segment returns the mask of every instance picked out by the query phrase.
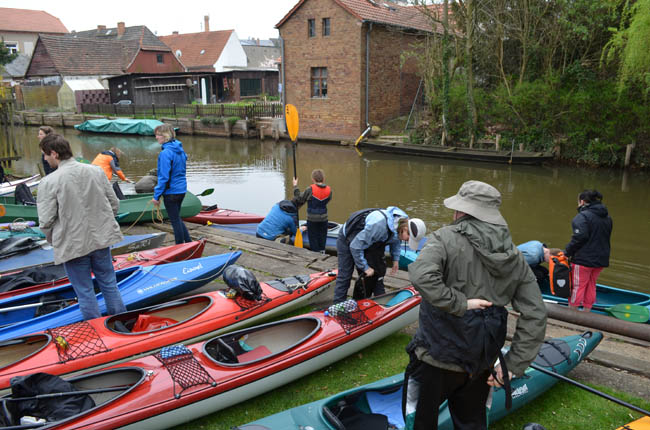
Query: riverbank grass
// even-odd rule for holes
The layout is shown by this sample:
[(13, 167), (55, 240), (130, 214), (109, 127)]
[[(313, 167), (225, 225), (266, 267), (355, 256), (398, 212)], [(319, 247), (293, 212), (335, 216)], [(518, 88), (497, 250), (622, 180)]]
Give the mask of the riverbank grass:
[[(221, 411), (176, 427), (175, 430), (194, 429), (229, 430), (234, 426), (241, 425), (287, 409), (324, 398), (345, 390), (362, 385), (402, 372), (407, 364), (408, 357), (404, 350), (411, 337), (401, 332), (390, 336), (358, 353), (337, 362), (319, 371), (277, 389)], [(521, 430), (524, 424), (534, 421), (543, 425), (549, 430), (590, 429), (613, 429), (639, 418), (639, 414), (588, 392), (559, 381), (556, 386), (527, 406), (489, 427), (495, 430)], [(650, 409), (650, 402), (622, 393), (597, 386), (593, 387), (645, 409)]]

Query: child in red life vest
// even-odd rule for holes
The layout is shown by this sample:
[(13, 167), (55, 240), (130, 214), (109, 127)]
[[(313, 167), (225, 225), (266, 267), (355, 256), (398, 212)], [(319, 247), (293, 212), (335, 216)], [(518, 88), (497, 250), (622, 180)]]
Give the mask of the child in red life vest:
[(301, 194), (298, 186), (298, 182), (297, 178), (293, 178), (294, 192), (294, 199), (299, 206), (307, 202), (307, 232), (310, 250), (318, 252), (324, 252), (325, 248), (328, 229), (328, 221), (327, 204), (331, 200), (332, 194), (331, 188), (324, 183), (324, 172), (320, 169), (315, 169), (312, 173), (312, 185)]

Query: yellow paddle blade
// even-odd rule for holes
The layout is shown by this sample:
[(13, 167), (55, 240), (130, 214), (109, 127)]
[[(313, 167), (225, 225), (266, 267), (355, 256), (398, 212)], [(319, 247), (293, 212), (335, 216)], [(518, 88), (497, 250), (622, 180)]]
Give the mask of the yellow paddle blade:
[(0, 204), (0, 217), (5, 216), (6, 212), (6, 210), (5, 206)]
[(285, 107), (285, 119), (288, 133), (292, 141), (296, 141), (298, 135), (299, 127), (299, 117), (298, 112), (295, 106), (291, 104), (287, 104)]
[(301, 230), (298, 228), (295, 235), (294, 244), (295, 247), (303, 248), (303, 239)]

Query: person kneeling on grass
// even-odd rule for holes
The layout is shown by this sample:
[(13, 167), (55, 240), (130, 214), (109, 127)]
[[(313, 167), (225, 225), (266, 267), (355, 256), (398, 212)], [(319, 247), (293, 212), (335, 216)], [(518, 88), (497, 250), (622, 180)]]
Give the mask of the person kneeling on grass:
[(294, 200), (282, 200), (274, 205), (261, 223), (257, 226), (256, 233), (257, 237), (273, 241), (283, 235), (290, 235), (296, 233), (298, 226), (298, 206)]

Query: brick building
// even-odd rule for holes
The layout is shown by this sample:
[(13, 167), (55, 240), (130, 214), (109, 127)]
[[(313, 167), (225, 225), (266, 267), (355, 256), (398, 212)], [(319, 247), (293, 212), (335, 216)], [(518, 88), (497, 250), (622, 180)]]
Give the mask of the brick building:
[(405, 51), (414, 49), (412, 44), (434, 31), (431, 21), (414, 7), (385, 0), (300, 0), (276, 26), (284, 43), (283, 51), (284, 91), (285, 102), (296, 105), (300, 118), (300, 137), (332, 140), (355, 139), (370, 125), (379, 125), (392, 118), (407, 114), (416, 95), (420, 80), (415, 59), (409, 58), (401, 65), (401, 56)]

